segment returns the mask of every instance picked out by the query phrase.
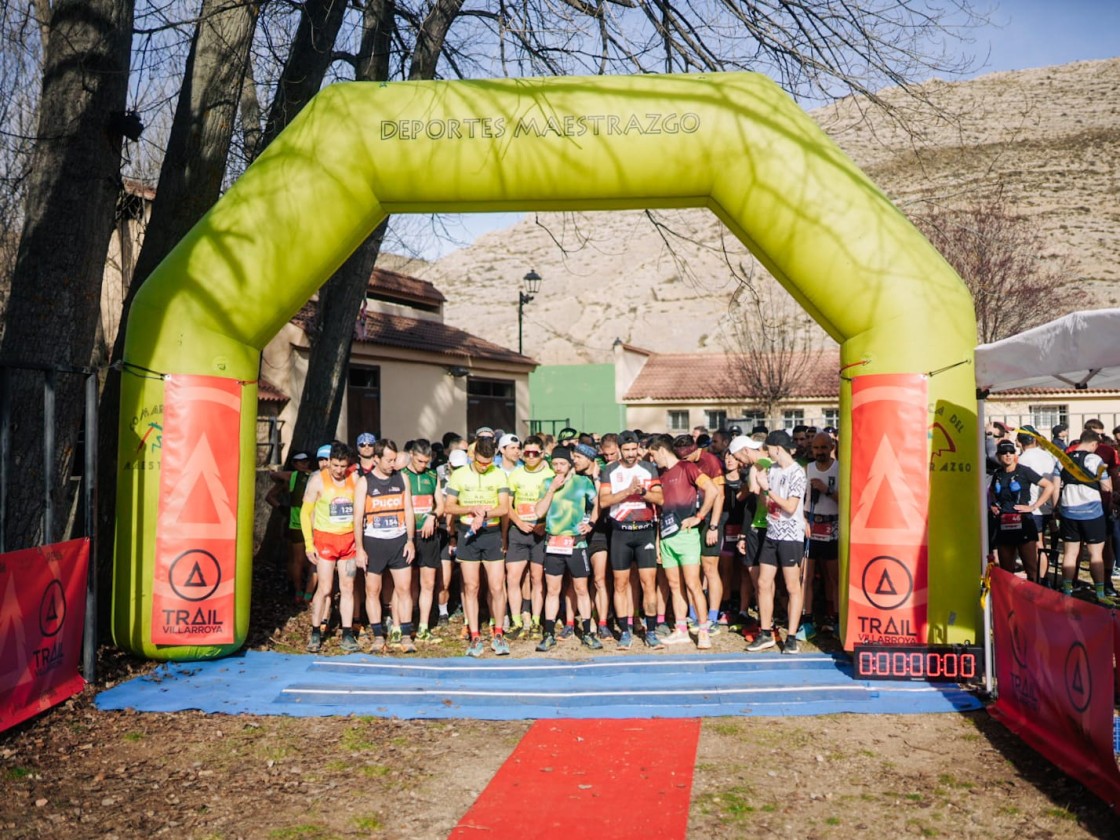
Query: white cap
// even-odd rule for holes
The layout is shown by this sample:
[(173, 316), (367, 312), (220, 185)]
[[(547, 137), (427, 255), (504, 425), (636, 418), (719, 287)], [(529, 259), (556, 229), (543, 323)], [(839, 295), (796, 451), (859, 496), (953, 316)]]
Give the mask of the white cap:
[(448, 458), (448, 462), (451, 467), (456, 468), (466, 466), (470, 463), (470, 458), (466, 451), (461, 449), (457, 449), (450, 452)]
[(730, 441), (729, 450), (733, 455), (744, 449), (748, 449), (757, 450), (762, 448), (761, 442), (745, 435), (740, 435), (735, 437)]
[(508, 446), (516, 444), (520, 445), (521, 441), (516, 435), (510, 434), (505, 434), (500, 440), (498, 446), (499, 449), (503, 449)]

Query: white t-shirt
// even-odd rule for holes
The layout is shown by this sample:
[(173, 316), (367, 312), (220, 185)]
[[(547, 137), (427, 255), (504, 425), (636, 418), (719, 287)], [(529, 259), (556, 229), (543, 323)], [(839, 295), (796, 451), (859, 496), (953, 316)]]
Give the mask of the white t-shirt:
[[(1066, 483), (1061, 488), (1062, 517), (1074, 520), (1087, 520), (1096, 518), (1104, 515), (1100, 489), (1089, 485)], [(1096, 453), (1088, 453), (1083, 460), (1084, 470), (1091, 475), (1103, 474), (1104, 462)]]
[[(820, 470), (816, 461), (810, 462), (806, 469), (807, 477), (805, 496), (808, 508), (811, 508), (811, 513), (816, 515), (831, 516), (837, 516), (839, 512), (838, 501), (836, 496), (839, 480), (839, 468), (838, 461), (833, 459), (831, 465), (825, 470)], [(823, 492), (819, 494), (815, 505), (811, 500), (812, 486), (811, 482), (815, 479), (821, 481), (825, 484), (832, 496), (826, 496)]]
[[(1019, 463), (1032, 469), (1042, 478), (1053, 480), (1061, 471), (1058, 460), (1050, 453), (1038, 446), (1034, 446), (1024, 450), (1018, 459)], [(1033, 507), (1041, 494), (1041, 488), (1037, 485), (1031, 485), (1029, 503)], [(1038, 514), (1050, 514), (1054, 511), (1052, 499), (1037, 510)]]
[[(807, 483), (805, 470), (796, 462), (783, 469), (775, 464), (768, 472), (770, 491), (766, 498), (767, 508), (767, 539), (778, 540), (803, 541), (805, 537), (804, 497)], [(797, 498), (799, 504), (792, 514), (780, 508), (773, 498), (774, 494), (783, 498)]]

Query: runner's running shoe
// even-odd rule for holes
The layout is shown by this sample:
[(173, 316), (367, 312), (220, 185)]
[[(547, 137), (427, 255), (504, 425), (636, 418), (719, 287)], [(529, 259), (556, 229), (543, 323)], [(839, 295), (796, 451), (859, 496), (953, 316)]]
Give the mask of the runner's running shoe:
[(372, 653), (381, 653), (385, 651), (386, 647), (386, 638), (383, 636), (374, 636), (371, 644), (370, 651)]
[(415, 653), (417, 649), (411, 637), (405, 634), (398, 645), (403, 653)]
[(813, 639), (817, 636), (817, 630), (812, 620), (806, 619), (802, 621), (796, 634), (797, 641), (809, 641)]
[(343, 628), (340, 643), (340, 648), (346, 652), (353, 652), (359, 650), (358, 642), (351, 628)]
[(568, 641), (574, 638), (575, 633), (574, 629), (574, 625), (566, 624), (557, 636), (557, 640), (561, 642)]
[(530, 627), (528, 638), (531, 641), (539, 641), (543, 640), (544, 633), (540, 624), (535, 624)]
[(688, 632), (684, 630), (676, 629), (668, 636), (663, 639), (665, 645), (687, 644), (691, 643), (691, 638)]
[(513, 641), (520, 639), (523, 635), (527, 635), (527, 629), (522, 625), (513, 625), (505, 634), (508, 640)]
[(597, 630), (598, 640), (612, 640), (613, 636), (607, 626), (608, 625), (599, 624)]
[(631, 648), (633, 639), (630, 631), (623, 630), (620, 634), (617, 644), (618, 649), (627, 650)]
[(698, 631), (697, 648), (700, 650), (708, 650), (712, 648), (711, 634), (703, 628)]
[(800, 646), (798, 640), (796, 637), (787, 637), (783, 646), (782, 653), (787, 654), (796, 654), (800, 653)]
[(666, 647), (663, 642), (655, 632), (646, 632), (643, 637), (645, 646), (652, 650), (662, 650)]
[(494, 636), (491, 642), (491, 648), (495, 654), (500, 656), (509, 655), (510, 651), (509, 645), (505, 638), (504, 634), (499, 634)]
[(657, 636), (663, 639), (672, 634), (673, 630), (667, 623), (661, 623), (656, 626), (655, 632)]
[(582, 637), (582, 645), (592, 650), (599, 650), (603, 648), (602, 642), (596, 636), (594, 633), (585, 633)]
[(749, 652), (759, 652), (776, 647), (777, 643), (771, 630), (762, 630), (757, 635), (754, 641), (745, 648)]
[(538, 652), (547, 652), (556, 646), (557, 642), (555, 636), (551, 633), (545, 634), (535, 649)]
[(307, 647), (308, 652), (314, 653), (321, 651), (322, 641), (321, 633), (319, 629), (313, 629)]
[(466, 655), (476, 658), (481, 657), (485, 651), (484, 642), (480, 636), (470, 641), (466, 651)]
[(389, 640), (389, 645), (394, 648), (400, 648), (402, 644), (402, 632), (399, 627), (395, 627), (390, 631)]
[(440, 640), (433, 634), (429, 628), (421, 628), (416, 635), (416, 641), (430, 643), (438, 643)]

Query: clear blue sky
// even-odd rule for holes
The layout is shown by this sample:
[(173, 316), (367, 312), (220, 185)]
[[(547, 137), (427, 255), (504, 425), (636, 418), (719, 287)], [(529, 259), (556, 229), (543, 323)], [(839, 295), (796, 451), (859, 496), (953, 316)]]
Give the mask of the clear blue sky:
[[(990, 47), (991, 53), (986, 67), (976, 74), (1004, 70), (1015, 70), (1063, 64), (1081, 60), (1102, 59), (1120, 56), (1120, 2), (1112, 0), (1004, 0), (990, 5), (992, 25), (974, 33), (975, 43), (970, 49), (981, 61)], [(982, 0), (976, 6), (983, 11), (984, 5)]]
[[(987, 10), (992, 25), (972, 32), (973, 44), (965, 45), (964, 54), (975, 58), (976, 68), (971, 76), (1006, 70), (1017, 70), (1070, 63), (1074, 61), (1120, 57), (1120, 0), (1005, 0), (987, 5), (984, 0), (977, 0), (975, 7), (981, 11)], [(459, 242), (445, 241), (425, 254), (431, 260), (471, 242), (482, 233), (511, 226), (522, 214), (499, 214), (468, 214), (448, 218), (448, 227)]]

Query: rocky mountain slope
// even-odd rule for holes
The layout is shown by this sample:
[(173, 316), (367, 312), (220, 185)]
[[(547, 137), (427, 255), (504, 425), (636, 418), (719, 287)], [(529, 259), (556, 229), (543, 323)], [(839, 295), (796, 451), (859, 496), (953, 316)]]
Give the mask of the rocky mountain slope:
[[(896, 118), (849, 99), (812, 113), (813, 117), (905, 212), (919, 211), (929, 203), (950, 208), (1002, 192), (1011, 208), (1029, 218), (1043, 242), (1045, 259), (1059, 261), (1071, 283), (1055, 301), (1060, 312), (1118, 304), (1120, 293), (1120, 58), (990, 75), (966, 82), (931, 81), (919, 89), (930, 104), (922, 106), (900, 91), (887, 91), (883, 98), (897, 108)], [(525, 310), (525, 353), (545, 363), (607, 362), (615, 338), (666, 353), (724, 349), (730, 298), (737, 286), (732, 268), (750, 271), (753, 259), (708, 210), (659, 212), (660, 229), (641, 211), (574, 214), (532, 213), (510, 228), (490, 233), (433, 263), (395, 261), (391, 267), (431, 280), (447, 295), (446, 321), (512, 348), (517, 344), (517, 296), (522, 277), (531, 267), (544, 278), (540, 294)]]

